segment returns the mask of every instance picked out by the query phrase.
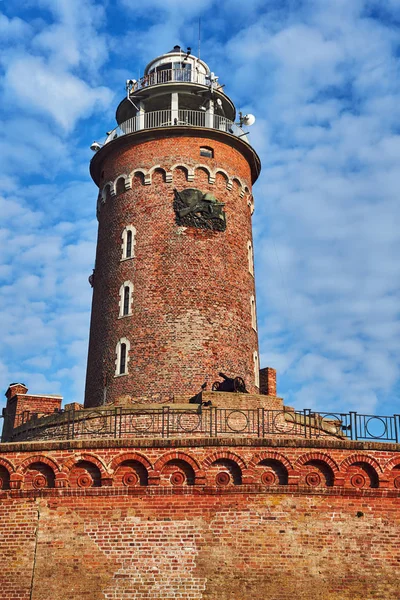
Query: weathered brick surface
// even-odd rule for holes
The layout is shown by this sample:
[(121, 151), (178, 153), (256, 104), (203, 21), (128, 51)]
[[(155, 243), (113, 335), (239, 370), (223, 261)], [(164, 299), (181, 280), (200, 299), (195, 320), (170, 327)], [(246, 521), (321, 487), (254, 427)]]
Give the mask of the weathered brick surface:
[(14, 385), (14, 389), (9, 387), (8, 393), (11, 390), (13, 394), (6, 394), (7, 398), (7, 403), (3, 412), (4, 422), (2, 432), (2, 440), (4, 441), (8, 439), (13, 429), (31, 419), (34, 414), (40, 416), (53, 413), (61, 408), (62, 396), (30, 395), (26, 394), (27, 388), (20, 387), (16, 390)]
[[(103, 185), (140, 168), (147, 172), (158, 164), (163, 169), (152, 172), (151, 183), (147, 186), (140, 172), (132, 176), (132, 189), (124, 191), (117, 185), (117, 196), (109, 196), (99, 210), (99, 227), (94, 284), (85, 405), (94, 406), (103, 403), (105, 386), (107, 387), (106, 402), (112, 402), (120, 395), (185, 394), (188, 398), (199, 390), (205, 379), (210, 384), (218, 378), (218, 371), (243, 376), (250, 392), (258, 392), (255, 383), (253, 353), (258, 350), (257, 332), (252, 327), (250, 297), (255, 296), (254, 277), (249, 271), (248, 242), (252, 240), (250, 209), (248, 203), (251, 190), (251, 176), (249, 162), (239, 151), (220, 141), (211, 140), (206, 144), (214, 148), (214, 159), (200, 158), (200, 146), (206, 145), (204, 139), (190, 136), (175, 138), (172, 131), (170, 137), (152, 140), (114, 150), (103, 164)], [(228, 228), (224, 232), (177, 227), (173, 209), (174, 187), (178, 189), (195, 188), (212, 193), (225, 204)], [(124, 336), (131, 344), (127, 375), (115, 377), (116, 344)], [(134, 284), (133, 315), (119, 318), (119, 289), (126, 280)], [(121, 262), (121, 233), (128, 224), (136, 228), (135, 258)], [(183, 163), (194, 169), (194, 179), (188, 182), (188, 172), (182, 168), (171, 169), (174, 165)], [(214, 184), (204, 169), (195, 165), (205, 164), (215, 176)], [(216, 169), (223, 169), (230, 178), (238, 177), (248, 192), (235, 179), (228, 183), (227, 177)], [(166, 182), (165, 172), (172, 172), (172, 181)]]
[(0, 481), (0, 585), (2, 600), (64, 600), (68, 598), (160, 600), (172, 599), (241, 600), (247, 598), (279, 600), (303, 599), (398, 599), (400, 591), (398, 577), (400, 557), (399, 529), (400, 467), (400, 447), (396, 445), (337, 441), (284, 440), (277, 438), (265, 440), (105, 440), (4, 444), (0, 446)]
[(276, 370), (270, 367), (265, 367), (267, 368), (260, 369), (260, 393), (272, 396), (276, 396)]

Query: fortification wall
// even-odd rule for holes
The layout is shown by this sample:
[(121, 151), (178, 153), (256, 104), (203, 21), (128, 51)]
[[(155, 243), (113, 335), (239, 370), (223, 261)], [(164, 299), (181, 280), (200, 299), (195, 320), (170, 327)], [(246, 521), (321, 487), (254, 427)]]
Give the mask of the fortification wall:
[(400, 445), (322, 440), (285, 440), (276, 438), (259, 440), (240, 439), (176, 440), (114, 440), (5, 444), (0, 447), (2, 486), (0, 493), (0, 586), (2, 600), (63, 600), (74, 598), (125, 600), (205, 599), (242, 600), (246, 598), (280, 600), (305, 599), (398, 599), (400, 592), (398, 580), (399, 545)]

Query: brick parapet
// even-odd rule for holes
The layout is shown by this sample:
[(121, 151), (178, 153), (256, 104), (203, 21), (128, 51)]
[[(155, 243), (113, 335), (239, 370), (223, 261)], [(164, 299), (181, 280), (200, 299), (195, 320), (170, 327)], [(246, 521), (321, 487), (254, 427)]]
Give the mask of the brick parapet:
[(20, 426), (29, 419), (31, 419), (33, 414), (40, 416), (51, 414), (60, 410), (62, 401), (62, 396), (48, 395), (35, 395), (27, 394), (28, 388), (19, 384), (9, 387), (6, 393), (7, 399), (6, 407), (3, 409), (4, 425), (2, 433), (2, 440), (8, 439), (15, 428)]

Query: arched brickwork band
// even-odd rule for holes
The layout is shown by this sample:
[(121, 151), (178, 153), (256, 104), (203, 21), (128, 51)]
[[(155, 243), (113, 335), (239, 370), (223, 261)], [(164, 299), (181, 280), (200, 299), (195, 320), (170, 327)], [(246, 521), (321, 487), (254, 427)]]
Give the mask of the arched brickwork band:
[(288, 472), (293, 471), (293, 467), (290, 461), (282, 454), (278, 452), (274, 451), (263, 451), (254, 455), (249, 463), (249, 469), (252, 469), (258, 465), (261, 461), (270, 460), (275, 460), (283, 464), (285, 468), (286, 468)]
[(304, 452), (302, 448), (274, 450), (219, 448), (213, 452), (204, 447), (201, 452), (188, 450), (169, 450), (162, 446), (155, 452), (141, 451), (115, 448), (114, 453), (83, 451), (75, 450), (72, 455), (68, 452), (63, 454), (51, 452), (4, 456), (0, 457), (0, 466), (3, 489), (38, 490), (56, 488), (82, 489), (109, 486), (125, 489), (136, 487), (156, 486), (207, 485), (227, 489), (232, 485), (261, 485), (267, 488), (288, 485), (302, 493), (308, 489), (317, 491), (321, 488), (338, 487), (353, 492), (378, 489), (389, 490), (395, 494), (400, 494), (400, 458), (387, 453), (382, 457), (370, 454), (324, 450), (311, 450)]
[(323, 452), (309, 452), (300, 456), (297, 460), (295, 464), (295, 468), (297, 469), (312, 461), (319, 461), (328, 465), (333, 471), (338, 472), (339, 468), (338, 464), (333, 460), (331, 456)]
[(356, 463), (365, 463), (370, 465), (373, 469), (379, 473), (382, 473), (382, 468), (378, 461), (374, 458), (366, 454), (353, 454), (343, 460), (340, 465), (340, 470), (343, 471), (347, 470), (351, 466)]
[(125, 452), (121, 454), (114, 457), (108, 468), (111, 473), (115, 471), (118, 467), (118, 466), (124, 462), (131, 461), (135, 461), (141, 463), (148, 472), (153, 471), (153, 467), (150, 461), (142, 454), (135, 452)]
[(31, 464), (36, 463), (41, 463), (47, 465), (55, 474), (60, 471), (60, 467), (54, 459), (46, 455), (42, 455), (38, 454), (38, 455), (33, 454), (21, 462), (18, 467), (17, 470), (18, 473), (24, 473), (28, 469)]

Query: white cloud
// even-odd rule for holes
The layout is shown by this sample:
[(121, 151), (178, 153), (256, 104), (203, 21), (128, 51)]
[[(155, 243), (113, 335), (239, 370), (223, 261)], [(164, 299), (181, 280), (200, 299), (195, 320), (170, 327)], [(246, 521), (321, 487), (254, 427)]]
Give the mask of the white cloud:
[(96, 73), (108, 58), (108, 47), (106, 35), (99, 30), (105, 19), (105, 12), (103, 6), (90, 0), (39, 0), (39, 4), (50, 11), (56, 21), (42, 29), (35, 38), (33, 45), (33, 50), (43, 52), (51, 63), (59, 68), (75, 68), (79, 66), (92, 77), (96, 78)]
[(83, 80), (66, 71), (62, 72), (47, 65), (42, 58), (31, 56), (26, 56), (15, 59), (9, 66), (5, 78), (5, 85), (8, 94), (12, 93), (19, 106), (30, 112), (32, 110), (42, 112), (49, 115), (67, 131), (71, 131), (77, 120), (83, 116), (88, 117), (98, 110), (107, 107), (112, 97), (111, 91), (103, 86), (92, 88)]
[[(15, 44), (3, 53), (5, 105), (12, 118), (4, 130), (0, 150), (9, 157), (4, 159), (0, 274), (6, 282), (0, 296), (5, 334), (11, 345), (0, 379), (29, 379), (29, 386), (46, 383), (29, 377), (43, 368), (47, 384), (66, 388), (78, 401), (82, 400), (91, 291), (87, 281), (94, 259), (95, 222), (93, 218), (96, 190), (87, 180), (83, 140), (86, 145), (108, 126), (111, 94), (103, 82), (121, 82), (121, 96), (126, 71), (137, 75), (147, 61), (178, 43), (196, 48), (198, 17), (202, 17), (202, 53), (238, 106), (258, 116), (250, 138), (262, 157), (263, 171), (255, 189), (256, 211), (254, 217), (259, 323), (262, 364), (278, 367), (278, 392), (285, 394), (285, 401), (300, 408), (377, 410), (378, 401), (397, 411), (388, 399), (398, 384), (399, 229), (398, 225), (400, 81), (397, 56), (398, 33), (393, 24), (399, 18), (399, 0), (381, 3), (370, 0), (306, 0), (302, 3), (268, 2), (153, 0), (143, 6), (120, 0), (116, 14), (111, 6), (76, 0), (37, 0), (53, 21), (28, 25), (18, 18), (0, 18), (0, 25)], [(111, 34), (114, 17), (124, 22), (124, 34)], [(99, 124), (89, 118), (95, 115), (104, 118)], [(74, 129), (81, 119), (82, 129)]]
[(15, 43), (16, 40), (23, 38), (25, 39), (31, 35), (32, 31), (30, 25), (21, 19), (17, 17), (11, 18), (9, 19), (5, 14), (0, 13), (0, 38), (2, 46), (7, 40), (11, 40)]

